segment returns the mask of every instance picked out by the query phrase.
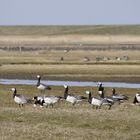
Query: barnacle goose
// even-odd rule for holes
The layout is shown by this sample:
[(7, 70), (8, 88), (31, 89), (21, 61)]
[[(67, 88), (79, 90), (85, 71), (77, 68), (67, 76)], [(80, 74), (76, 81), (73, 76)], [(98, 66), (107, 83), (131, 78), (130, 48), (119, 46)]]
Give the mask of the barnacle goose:
[(110, 102), (112, 102), (112, 104), (116, 104), (114, 103), (119, 104), (120, 104), (120, 100), (116, 98), (114, 98), (111, 96), (106, 96), (102, 99), (105, 99), (109, 101)]
[(41, 80), (41, 76), (39, 75), (37, 75), (37, 80), (38, 78), (37, 85), (37, 89), (41, 90), (41, 94), (43, 91), (45, 94), (45, 90), (50, 90), (52, 88), (48, 85), (43, 84), (39, 81)]
[(34, 105), (32, 106), (36, 107), (38, 103), (39, 106), (40, 105), (41, 108), (43, 106), (41, 105), (44, 98), (43, 96), (35, 96), (33, 97), (34, 103)]
[(65, 90), (64, 93), (64, 99), (69, 102), (73, 104), (71, 105), (75, 105), (75, 104), (87, 99), (88, 98), (83, 96), (77, 95), (72, 95), (68, 93), (68, 89), (69, 90), (67, 85), (64, 85)]
[(54, 104), (58, 103), (62, 97), (60, 96), (55, 96), (51, 95), (53, 96), (45, 96), (41, 103), (42, 107), (43, 105), (47, 106), (45, 107), (52, 106), (53, 109)]
[(45, 97), (41, 96), (36, 96), (34, 97), (35, 103), (34, 101), (34, 106), (35, 108), (38, 103), (40, 106), (41, 107), (46, 106), (47, 108), (50, 104), (51, 105), (53, 109), (53, 105), (60, 101), (60, 99), (63, 97), (59, 96), (55, 96), (51, 95), (52, 96), (43, 96)]
[(22, 104), (31, 103), (31, 100), (26, 98), (25, 96), (18, 94), (17, 95), (17, 91), (16, 88), (11, 88), (11, 89), (13, 92), (13, 98), (15, 102), (19, 105), (19, 107), (24, 105)]
[(115, 99), (117, 99), (121, 102), (125, 101), (123, 100), (128, 100), (128, 97), (126, 95), (118, 94), (117, 95), (116, 91), (114, 87), (112, 90), (112, 97)]
[(99, 108), (100, 109), (102, 105), (108, 105), (109, 106), (108, 110), (109, 108), (109, 111), (114, 103), (113, 101), (109, 100), (106, 98), (99, 98), (101, 99), (93, 97), (92, 96), (90, 91), (86, 91), (86, 94), (88, 94), (88, 101), (92, 106), (93, 108), (95, 106), (97, 110)]

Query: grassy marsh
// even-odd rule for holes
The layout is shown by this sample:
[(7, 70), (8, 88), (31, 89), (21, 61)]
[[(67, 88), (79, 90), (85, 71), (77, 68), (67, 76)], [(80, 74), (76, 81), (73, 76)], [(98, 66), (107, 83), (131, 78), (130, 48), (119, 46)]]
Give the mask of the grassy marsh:
[[(1, 78), (17, 78), (34, 79), (37, 74), (42, 74), (44, 79), (67, 80), (77, 80), (110, 81), (116, 81), (135, 82), (139, 82), (140, 72), (139, 73), (140, 62), (140, 58), (139, 51), (133, 51), (133, 53), (129, 50), (124, 51), (120, 50), (116, 51), (111, 50), (109, 51), (85, 51), (81, 50), (73, 51), (67, 51), (69, 52), (52, 50), (50, 51), (33, 51), (29, 52), (7, 51), (0, 51), (0, 64), (1, 64), (0, 68)], [(126, 61), (124, 60), (118, 61), (114, 58), (118, 56), (120, 57), (127, 56), (130, 58)], [(110, 60), (104, 61), (96, 61), (96, 57), (106, 57), (110, 58)], [(85, 57), (89, 57), (89, 61), (84, 61)], [(61, 57), (63, 57), (63, 60), (61, 60)]]

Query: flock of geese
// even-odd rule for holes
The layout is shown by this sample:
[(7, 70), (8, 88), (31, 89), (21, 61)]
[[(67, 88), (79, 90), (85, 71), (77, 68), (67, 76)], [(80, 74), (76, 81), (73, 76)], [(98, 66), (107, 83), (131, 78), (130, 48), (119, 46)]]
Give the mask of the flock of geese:
[[(73, 106), (78, 103), (83, 101), (87, 101), (88, 103), (92, 105), (92, 107), (96, 107), (96, 109), (100, 109), (102, 106), (106, 105), (110, 108), (107, 109), (111, 109), (112, 105), (117, 104), (115, 103), (119, 104), (125, 101), (126, 100), (128, 100), (128, 98), (126, 95), (118, 94), (116, 92), (114, 87), (112, 90), (112, 96), (105, 96), (104, 93), (104, 89), (101, 82), (99, 82), (99, 87), (98, 91), (99, 97), (92, 97), (92, 95), (90, 91), (86, 91), (85, 93), (89, 96), (87, 97), (79, 95), (73, 95), (69, 93), (69, 89), (68, 85), (64, 85), (64, 95), (63, 97), (59, 96), (49, 95), (51, 96), (36, 96), (32, 98), (34, 99), (29, 99), (23, 95), (17, 94), (17, 92), (16, 88), (13, 88), (11, 89), (13, 93), (13, 98), (15, 102), (16, 103), (20, 106), (19, 107), (23, 106), (23, 105), (28, 103), (32, 103), (35, 108), (38, 104), (40, 107), (47, 106), (45, 107), (52, 106), (53, 109), (54, 104), (58, 103), (61, 100), (65, 100), (73, 105)], [(37, 75), (37, 80), (38, 78), (37, 85), (36, 84), (38, 90), (39, 89), (41, 92), (41, 94), (46, 92), (44, 91), (46, 90), (51, 90), (51, 87), (47, 85), (41, 83), (41, 76), (39, 75)], [(140, 104), (140, 93), (136, 93), (135, 98), (134, 96), (133, 104)]]

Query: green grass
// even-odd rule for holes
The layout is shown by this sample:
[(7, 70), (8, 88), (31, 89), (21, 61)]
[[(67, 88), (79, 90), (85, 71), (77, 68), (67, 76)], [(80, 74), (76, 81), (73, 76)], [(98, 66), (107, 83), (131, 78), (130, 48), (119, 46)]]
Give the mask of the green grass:
[(0, 26), (0, 35), (5, 35), (3, 36), (10, 35), (30, 35), (28, 36), (37, 35), (60, 35), (77, 34), (84, 34), (101, 35), (140, 35), (140, 25), (100, 25), (96, 26), (86, 25), (84, 26)]
[[(110, 111), (105, 107), (99, 110), (93, 109), (91, 107), (87, 102), (77, 105), (73, 107), (65, 101), (60, 102), (60, 104), (55, 105), (54, 109), (50, 108), (41, 108), (38, 106), (37, 108), (33, 108), (32, 104), (25, 105), (25, 108), (19, 108), (17, 104), (16, 105), (12, 98), (12, 93), (10, 90), (13, 85), (0, 85), (0, 96), (1, 94), (0, 103), (0, 139), (5, 140), (25, 140), (23, 139), (29, 140), (52, 139), (60, 139), (64, 140), (68, 139), (85, 140), (83, 139), (89, 140), (93, 139), (94, 140), (106, 140), (110, 139), (115, 140), (121, 139), (126, 140), (139, 140), (140, 138), (139, 126), (140, 116), (138, 112), (139, 110), (139, 106), (132, 106), (133, 97), (137, 89), (117, 89), (118, 92), (125, 94), (129, 97), (129, 101), (124, 103), (119, 106), (115, 104)], [(23, 94), (30, 98), (38, 94), (38, 92), (35, 86), (28, 86), (14, 85), (17, 89), (18, 93)], [(84, 95), (85, 90), (91, 90), (94, 94), (94, 96), (97, 96), (97, 88), (86, 87), (80, 88), (82, 87), (70, 87), (70, 93)], [(63, 87), (52, 87), (52, 90), (48, 92), (49, 95), (53, 94), (54, 95), (59, 95), (63, 96), (64, 91)], [(106, 91), (106, 95), (111, 95), (111, 89), (107, 87)]]

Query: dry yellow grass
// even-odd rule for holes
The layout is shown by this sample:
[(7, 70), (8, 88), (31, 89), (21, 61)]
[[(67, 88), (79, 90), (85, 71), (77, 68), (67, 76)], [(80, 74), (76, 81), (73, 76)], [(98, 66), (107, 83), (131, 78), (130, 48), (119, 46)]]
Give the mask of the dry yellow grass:
[(57, 35), (59, 36), (56, 35), (52, 36), (0, 36), (0, 44), (19, 44), (19, 45), (26, 44), (60, 44), (94, 44), (140, 44), (140, 36), (128, 35)]

